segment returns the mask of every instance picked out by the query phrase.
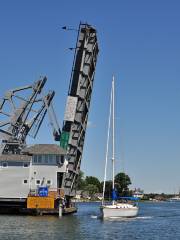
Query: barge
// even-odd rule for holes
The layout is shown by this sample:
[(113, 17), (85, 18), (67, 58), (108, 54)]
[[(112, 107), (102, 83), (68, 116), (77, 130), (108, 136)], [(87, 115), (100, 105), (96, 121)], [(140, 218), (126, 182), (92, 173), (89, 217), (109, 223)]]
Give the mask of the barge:
[(57, 145), (55, 144), (37, 144), (24, 149), (21, 155), (13, 154), (0, 155), (0, 213), (31, 214), (35, 215), (40, 214), (59, 214), (59, 208), (61, 208), (63, 214), (76, 212), (76, 207), (72, 205), (70, 199), (66, 199), (62, 186), (63, 180), (63, 176), (67, 170), (66, 151)]

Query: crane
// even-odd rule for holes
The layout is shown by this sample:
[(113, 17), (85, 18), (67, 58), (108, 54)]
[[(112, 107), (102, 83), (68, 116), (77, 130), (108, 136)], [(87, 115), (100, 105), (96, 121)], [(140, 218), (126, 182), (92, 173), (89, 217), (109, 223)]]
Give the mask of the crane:
[[(0, 123), (0, 138), (2, 139), (0, 147), (0, 154), (20, 154), (23, 148), (26, 147), (26, 139), (27, 135), (28, 135), (34, 138), (36, 137), (47, 111), (50, 118), (51, 125), (54, 126), (54, 133), (55, 139), (59, 141), (61, 132), (56, 120), (55, 124), (53, 118), (56, 119), (54, 111), (51, 112), (50, 109), (52, 109), (52, 100), (55, 94), (55, 91), (49, 91), (46, 95), (42, 96), (42, 91), (47, 81), (47, 77), (44, 77), (27, 86), (16, 88), (7, 92), (3, 98), (0, 103), (0, 119), (4, 119)], [(27, 95), (27, 89), (29, 94)]]

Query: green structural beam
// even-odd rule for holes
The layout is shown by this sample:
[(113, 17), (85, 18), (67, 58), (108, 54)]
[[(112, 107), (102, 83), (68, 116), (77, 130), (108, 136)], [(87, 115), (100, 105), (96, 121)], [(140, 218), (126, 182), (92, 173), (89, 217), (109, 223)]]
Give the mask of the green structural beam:
[(69, 137), (70, 133), (68, 132), (63, 131), (61, 134), (60, 142), (60, 146), (64, 149), (67, 150), (68, 143), (69, 141)]

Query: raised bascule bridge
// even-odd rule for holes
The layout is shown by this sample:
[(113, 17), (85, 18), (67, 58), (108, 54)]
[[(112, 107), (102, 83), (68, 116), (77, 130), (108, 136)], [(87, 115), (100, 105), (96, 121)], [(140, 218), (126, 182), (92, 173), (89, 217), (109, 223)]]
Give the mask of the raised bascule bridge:
[[(31, 85), (16, 88), (7, 92), (0, 102), (0, 138), (1, 142), (0, 149), (0, 213), (4, 213), (45, 214), (64, 214), (76, 211), (76, 207), (72, 207), (71, 199), (75, 196), (76, 182), (80, 169), (86, 130), (93, 86), (98, 53), (99, 51), (96, 30), (90, 25), (80, 23), (77, 38), (69, 87), (62, 130), (60, 127), (52, 102), (55, 92), (50, 91), (44, 95), (44, 87), (47, 81), (47, 77), (42, 77)], [(54, 139), (59, 144), (37, 144), (30, 146), (27, 143), (27, 136), (36, 137), (46, 115), (48, 115)]]

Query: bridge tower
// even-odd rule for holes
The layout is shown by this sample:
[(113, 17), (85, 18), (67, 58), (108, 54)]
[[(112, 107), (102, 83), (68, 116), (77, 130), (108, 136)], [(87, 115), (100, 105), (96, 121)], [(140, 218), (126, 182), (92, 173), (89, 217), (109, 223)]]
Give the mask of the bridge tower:
[(79, 27), (72, 70), (67, 100), (65, 113), (62, 131), (61, 135), (60, 146), (67, 149), (68, 166), (67, 171), (64, 177), (64, 184), (65, 195), (70, 197), (75, 195), (75, 190), (76, 180), (79, 173), (83, 150), (84, 143), (87, 124), (93, 87), (97, 58), (99, 50), (98, 47), (97, 34), (95, 29), (91, 26), (87, 24), (80, 24)]

